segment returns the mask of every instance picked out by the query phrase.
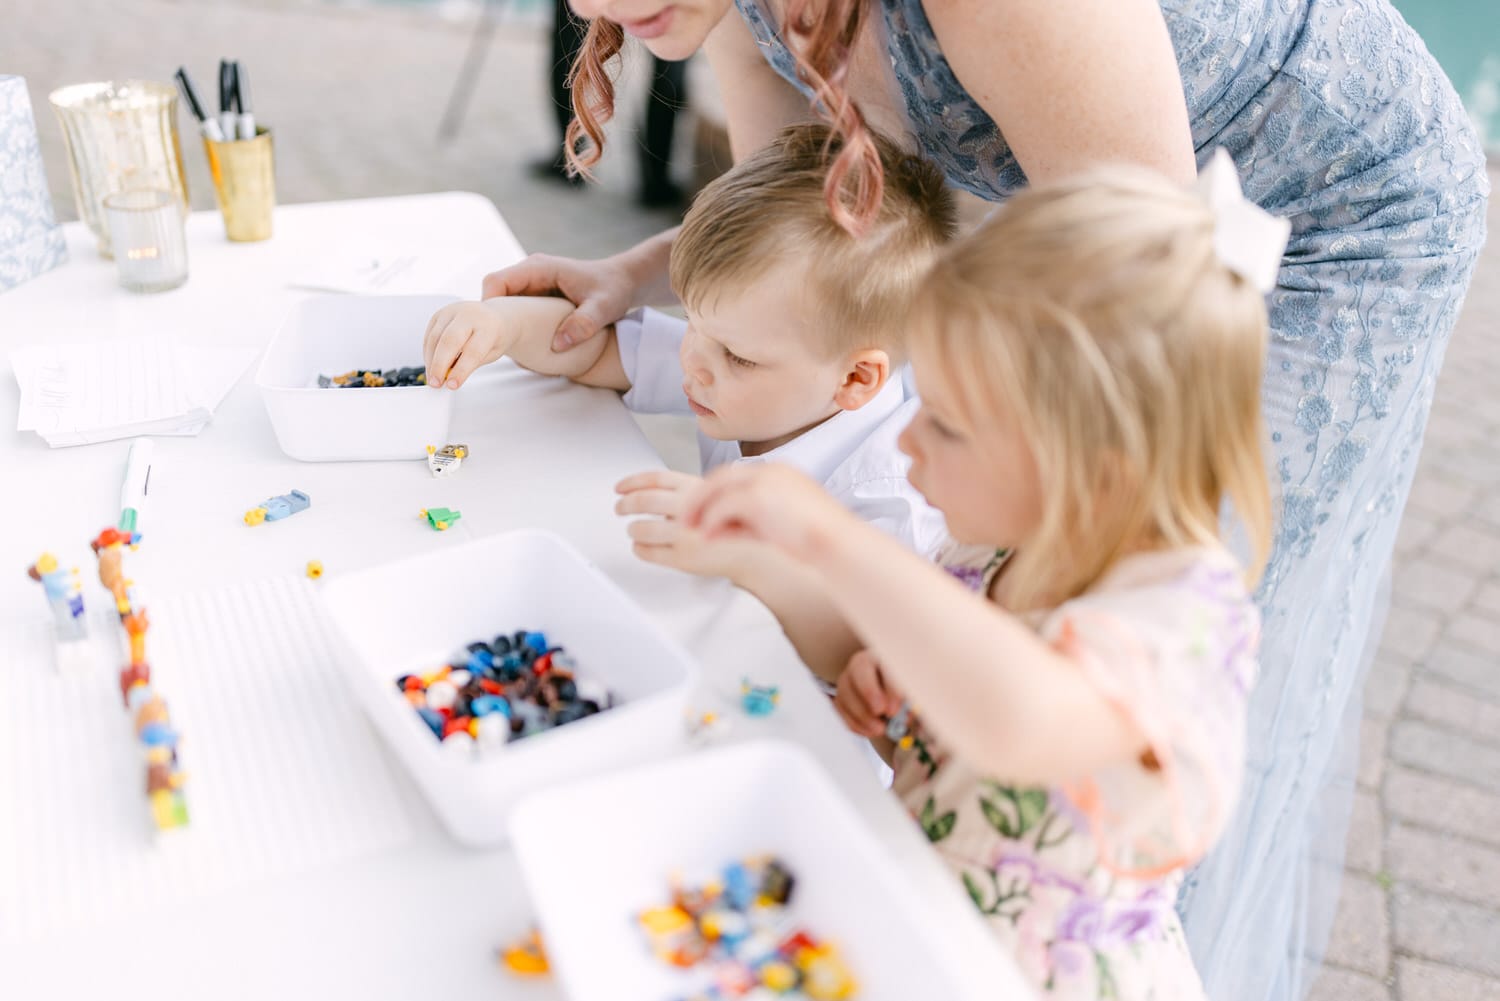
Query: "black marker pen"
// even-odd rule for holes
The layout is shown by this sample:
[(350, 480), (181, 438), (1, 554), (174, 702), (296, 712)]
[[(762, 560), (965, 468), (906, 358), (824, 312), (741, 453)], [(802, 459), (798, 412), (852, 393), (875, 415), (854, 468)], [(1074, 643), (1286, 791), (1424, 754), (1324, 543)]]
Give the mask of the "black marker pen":
[(175, 75), (175, 79), (194, 117), (199, 121), (202, 134), (212, 140), (221, 142), (226, 139), (217, 120), (206, 116), (195, 92), (185, 68), (179, 68)]
[(256, 132), (255, 119), (251, 105), (247, 74), (236, 60), (231, 64), (232, 69), (237, 117), (237, 137), (242, 140), (255, 138)]

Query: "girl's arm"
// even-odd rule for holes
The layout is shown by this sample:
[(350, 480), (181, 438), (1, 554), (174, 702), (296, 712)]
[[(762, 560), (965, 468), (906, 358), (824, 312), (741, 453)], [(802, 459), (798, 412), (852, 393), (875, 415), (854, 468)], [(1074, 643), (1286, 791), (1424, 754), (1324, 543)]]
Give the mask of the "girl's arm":
[(813, 569), (770, 546), (754, 546), (755, 552), (745, 558), (731, 578), (736, 584), (757, 597), (774, 615), (802, 661), (813, 673), (826, 682), (836, 683), (852, 656), (864, 646), (820, 575)]
[(997, 124), (1031, 183), (1037, 184), (1104, 163), (1131, 163), (1153, 168), (1186, 185), (1196, 174), (1193, 142), (1179, 68), (1158, 0), (1003, 0), (925, 0), (923, 7), (943, 53), (960, 83)]
[(647, 515), (627, 526), (637, 556), (646, 561), (696, 574), (724, 577), (756, 596), (773, 613), (806, 666), (823, 679), (834, 683), (860, 644), (816, 573), (773, 546), (746, 540), (706, 541), (701, 534), (685, 528), (680, 517), (685, 501), (702, 483), (701, 477), (659, 469), (635, 474), (617, 483), (616, 513), (626, 516)]
[(1073, 780), (1109, 764), (1137, 759), (1147, 748), (1146, 737), (1088, 681), (1080, 667), (1042, 641), (1032, 630), (883, 533), (851, 516), (809, 479), (786, 467), (764, 465), (717, 470), (688, 503), (684, 519), (711, 537), (749, 537), (770, 543), (817, 575), (832, 602), (930, 728), (965, 761), (982, 772), (1017, 784), (1044, 785)]

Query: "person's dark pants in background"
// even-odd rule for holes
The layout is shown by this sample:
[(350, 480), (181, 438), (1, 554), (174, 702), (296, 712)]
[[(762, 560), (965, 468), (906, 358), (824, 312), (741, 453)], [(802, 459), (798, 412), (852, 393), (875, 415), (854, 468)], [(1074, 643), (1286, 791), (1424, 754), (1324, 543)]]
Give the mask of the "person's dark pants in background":
[[(670, 160), (677, 111), (684, 106), (686, 98), (685, 62), (670, 62), (653, 57), (652, 74), (639, 150), (642, 202), (651, 206), (678, 200), (680, 194), (670, 178)], [(588, 24), (574, 16), (565, 0), (555, 0), (550, 87), (559, 134), (559, 147), (573, 116), (567, 76), (583, 44)], [(563, 156), (559, 150), (557, 162), (560, 168)]]

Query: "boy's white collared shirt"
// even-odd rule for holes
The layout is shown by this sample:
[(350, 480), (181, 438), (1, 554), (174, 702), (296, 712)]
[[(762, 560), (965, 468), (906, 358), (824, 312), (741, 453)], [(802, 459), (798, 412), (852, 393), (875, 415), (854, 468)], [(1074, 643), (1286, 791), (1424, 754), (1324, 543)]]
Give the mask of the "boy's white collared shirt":
[[(922, 555), (933, 556), (947, 538), (943, 519), (905, 479), (910, 460), (897, 448), (897, 438), (921, 406), (903, 373), (893, 373), (877, 396), (858, 410), (842, 411), (784, 445), (759, 456), (742, 457), (738, 441), (719, 441), (698, 433), (703, 472), (729, 462), (775, 461), (791, 465), (823, 484), (830, 494), (863, 520), (882, 528)], [(617, 323), (615, 328), (622, 366), (633, 387), (621, 399), (634, 412), (693, 415), (682, 389), (684, 375), (679, 355), (686, 322), (655, 310), (637, 310)]]

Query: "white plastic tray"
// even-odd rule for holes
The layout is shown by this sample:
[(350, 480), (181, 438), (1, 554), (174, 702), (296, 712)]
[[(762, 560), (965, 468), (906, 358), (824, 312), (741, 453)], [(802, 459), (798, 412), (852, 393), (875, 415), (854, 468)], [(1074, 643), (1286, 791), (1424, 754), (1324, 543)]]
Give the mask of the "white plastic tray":
[(642, 910), (668, 901), (672, 873), (714, 872), (731, 860), (772, 852), (787, 863), (797, 880), (790, 906), (798, 924), (819, 939), (834, 942), (856, 979), (860, 1001), (952, 998), (960, 993), (932, 957), (927, 937), (938, 932), (919, 900), (894, 870), (876, 840), (814, 758), (793, 744), (754, 740), (536, 794), (521, 804), (511, 818), (513, 842), (538, 916), (551, 966), (571, 1001), (663, 1001), (682, 996), (694, 978), (651, 957), (634, 917)]
[[(518, 797), (527, 791), (669, 753), (683, 742), (685, 700), (698, 675), (694, 663), (612, 582), (555, 534), (528, 530), (495, 535), (467, 545), (323, 581), (320, 598), (349, 643), (343, 662), (351, 691), (413, 777), (452, 836), (465, 844), (486, 845), (505, 841), (507, 814)], [(595, 715), (515, 741), (477, 758), (458, 758), (444, 748), (396, 689), (394, 680), (402, 674), (429, 671), (450, 661), (468, 642), (522, 629), (540, 630), (579, 661), (578, 677), (600, 682), (615, 695), (618, 705)]]
[(424, 458), (426, 445), (446, 445), (453, 393), (423, 386), (368, 389), (316, 388), (317, 375), (338, 375), (353, 369), (387, 369), (422, 365), (422, 338), (433, 312), (456, 300), (451, 296), (326, 296), (307, 298), (295, 305), (265, 354), (255, 379), (281, 448), (288, 456), (306, 461), (409, 459)]

